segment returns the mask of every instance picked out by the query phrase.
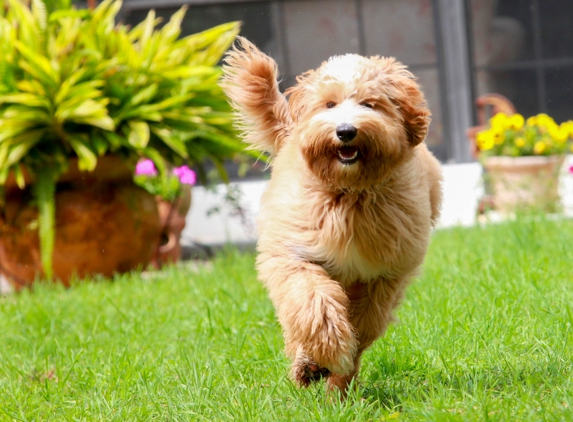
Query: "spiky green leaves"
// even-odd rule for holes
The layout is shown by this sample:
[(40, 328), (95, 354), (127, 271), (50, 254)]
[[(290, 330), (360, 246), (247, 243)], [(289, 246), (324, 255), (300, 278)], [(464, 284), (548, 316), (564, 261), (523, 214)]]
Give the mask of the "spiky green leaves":
[(91, 170), (96, 166), (98, 156), (111, 152), (140, 156), (151, 150), (156, 151), (155, 159), (178, 164), (185, 161), (200, 165), (206, 157), (219, 162), (244, 149), (234, 136), (229, 106), (217, 84), (221, 72), (215, 65), (235, 38), (239, 27), (237, 23), (226, 24), (183, 38), (178, 38), (185, 8), (175, 13), (161, 29), (156, 28), (159, 21), (151, 11), (146, 20), (131, 30), (114, 22), (121, 5), (120, 1), (104, 0), (94, 11), (78, 11), (70, 8), (68, 0), (32, 1), (30, 8), (21, 0), (8, 0), (8, 11), (0, 20), (0, 181), (21, 162), (34, 174), (48, 162), (65, 162), (69, 156), (78, 156), (81, 169)]

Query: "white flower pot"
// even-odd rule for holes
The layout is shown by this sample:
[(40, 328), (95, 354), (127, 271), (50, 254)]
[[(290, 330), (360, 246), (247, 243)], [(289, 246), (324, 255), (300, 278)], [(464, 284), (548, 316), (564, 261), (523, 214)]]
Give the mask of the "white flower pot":
[(486, 176), (492, 190), (494, 206), (498, 211), (505, 213), (531, 209), (550, 212), (558, 210), (559, 198), (558, 186), (560, 170), (564, 160), (564, 156), (555, 155), (551, 156), (536, 156), (514, 157), (501, 156), (489, 157), (482, 161), (486, 172)]

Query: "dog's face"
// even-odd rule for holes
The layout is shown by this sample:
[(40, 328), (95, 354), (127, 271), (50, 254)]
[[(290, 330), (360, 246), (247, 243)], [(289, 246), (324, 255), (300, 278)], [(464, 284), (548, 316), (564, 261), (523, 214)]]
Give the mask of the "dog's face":
[(317, 70), (308, 72), (298, 78), (298, 84), (287, 91), (291, 116), (293, 121), (292, 138), (297, 140), (309, 168), (321, 181), (333, 189), (362, 190), (382, 181), (396, 165), (411, 156), (412, 148), (424, 140), (428, 128), (430, 114), (422, 93), (412, 74), (392, 58), (367, 58), (356, 55), (347, 55), (332, 58)]

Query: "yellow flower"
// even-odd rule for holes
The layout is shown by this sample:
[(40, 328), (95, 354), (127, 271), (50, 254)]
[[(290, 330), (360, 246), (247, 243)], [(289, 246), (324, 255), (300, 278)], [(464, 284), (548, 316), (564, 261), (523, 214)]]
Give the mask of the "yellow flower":
[(541, 114), (537, 115), (537, 126), (547, 128), (548, 132), (556, 128), (557, 126), (556, 122), (551, 117), (546, 114)]
[(545, 124), (549, 121), (552, 121), (553, 119), (551, 117), (544, 113), (541, 113), (536, 116), (538, 124), (540, 125), (544, 125)]
[(517, 137), (514, 142), (516, 146), (520, 148), (524, 146), (525, 145), (525, 141), (523, 137)]
[(516, 130), (520, 130), (524, 125), (524, 119), (522, 115), (516, 113), (516, 114), (512, 115), (508, 120), (508, 124), (509, 128)]
[(541, 141), (539, 141), (535, 143), (533, 151), (534, 151), (534, 153), (539, 155), (543, 153), (545, 151), (546, 147), (546, 146), (545, 142)]
[(537, 118), (536, 116), (532, 116), (527, 119), (526, 124), (529, 126), (536, 126), (537, 124)]
[(504, 144), (503, 143), (505, 139), (505, 131), (502, 129), (496, 129), (492, 128), (491, 130), (493, 139), (495, 144), (498, 145)]
[(493, 133), (489, 130), (485, 131), (483, 131), (478, 133), (476, 137), (476, 143), (478, 147), (481, 151), (486, 151), (491, 149), (494, 145), (494, 140)]
[(501, 112), (499, 113), (498, 113), (490, 119), (490, 124), (492, 129), (500, 130), (508, 128), (507, 127), (508, 121), (508, 117), (505, 113)]
[(556, 141), (558, 143), (562, 143), (566, 142), (569, 137), (569, 135), (568, 131), (566, 127), (564, 128), (561, 126), (556, 125), (549, 128), (549, 133), (552, 139)]
[(572, 120), (568, 120), (570, 121), (564, 122), (560, 125), (560, 129), (566, 132), (568, 137), (571, 138), (573, 138), (573, 122)]

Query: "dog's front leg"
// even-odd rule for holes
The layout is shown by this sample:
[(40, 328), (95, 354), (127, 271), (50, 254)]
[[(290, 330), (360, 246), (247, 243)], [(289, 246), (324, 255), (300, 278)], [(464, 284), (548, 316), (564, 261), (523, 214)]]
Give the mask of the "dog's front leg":
[(392, 319), (392, 312), (401, 299), (404, 289), (408, 283), (408, 277), (396, 279), (380, 279), (366, 283), (358, 282), (346, 288), (349, 299), (349, 319), (356, 332), (358, 343), (358, 347), (354, 362), (354, 369), (349, 374), (343, 375), (336, 374), (329, 378), (329, 389), (340, 389), (344, 393), (359, 370), (361, 354), (373, 344), (376, 339), (383, 335)]
[(353, 329), (348, 319), (348, 297), (340, 284), (331, 278), (321, 266), (311, 263), (273, 257), (265, 262), (264, 256), (259, 262), (259, 270), (265, 281), (271, 297), (276, 307), (279, 320), (283, 328), (287, 353), (293, 360), (292, 375), (299, 384), (306, 386), (311, 382), (333, 373), (346, 375), (354, 369), (354, 358), (357, 347), (357, 340)]

